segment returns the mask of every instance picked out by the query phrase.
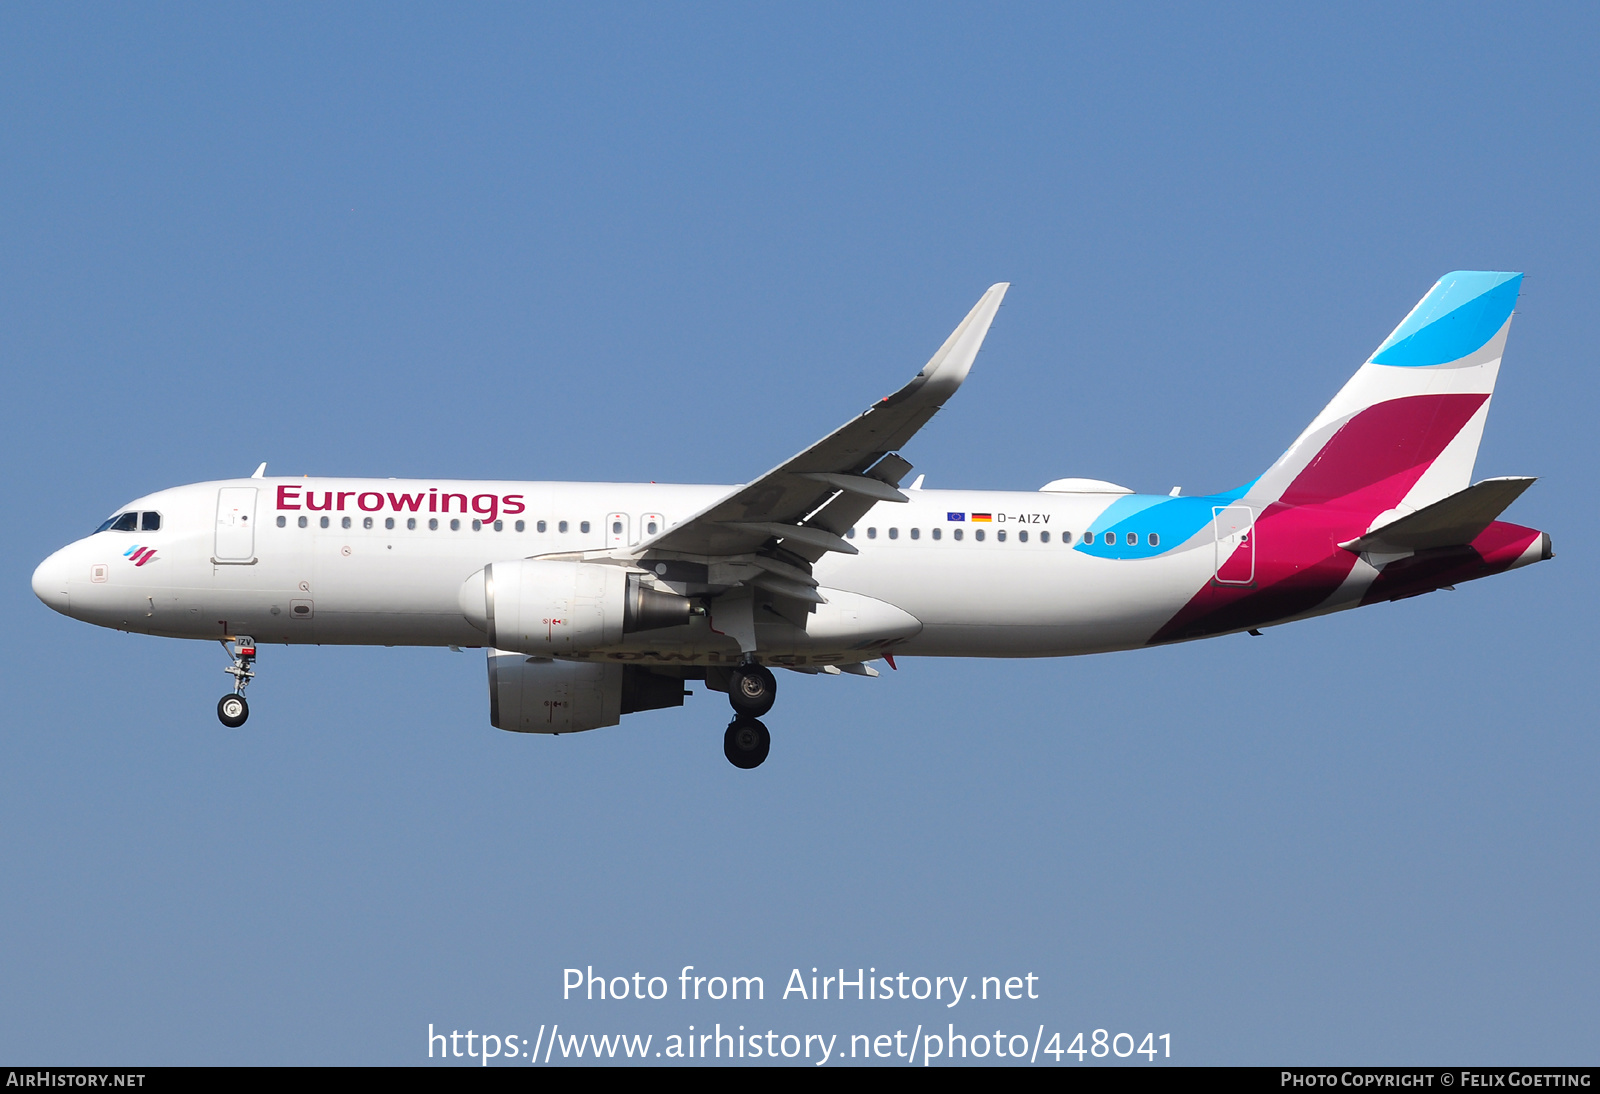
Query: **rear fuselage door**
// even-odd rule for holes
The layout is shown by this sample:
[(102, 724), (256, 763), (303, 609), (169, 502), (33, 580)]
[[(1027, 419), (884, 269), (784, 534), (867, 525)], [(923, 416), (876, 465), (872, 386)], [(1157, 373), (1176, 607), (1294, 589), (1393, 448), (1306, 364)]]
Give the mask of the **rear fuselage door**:
[(1253, 525), (1254, 511), (1248, 506), (1214, 507), (1215, 545), (1215, 580), (1220, 585), (1250, 585), (1254, 581), (1255, 539)]
[(214, 560), (223, 563), (248, 563), (254, 561), (254, 530), (257, 489), (249, 487), (224, 487), (219, 490), (216, 518)]

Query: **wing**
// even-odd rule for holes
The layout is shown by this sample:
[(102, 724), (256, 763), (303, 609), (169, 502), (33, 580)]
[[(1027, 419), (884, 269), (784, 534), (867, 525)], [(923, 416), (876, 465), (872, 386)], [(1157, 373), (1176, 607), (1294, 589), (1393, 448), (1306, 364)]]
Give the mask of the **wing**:
[(828, 552), (858, 553), (843, 535), (878, 502), (906, 502), (897, 485), (912, 466), (896, 454), (964, 382), (1009, 285), (1003, 282), (990, 288), (925, 366), (906, 386), (784, 463), (627, 552), (627, 557), (647, 569), (648, 579), (679, 594), (706, 597), (715, 630), (737, 640), (742, 652), (757, 652), (756, 621), (769, 611), (803, 629), (815, 605), (827, 603), (812, 575), (812, 564)]
[(990, 288), (924, 367), (907, 385), (789, 460), (636, 548), (636, 554), (691, 556), (705, 561), (775, 549), (812, 563), (828, 551), (858, 553), (841, 535), (879, 501), (902, 502), (908, 500), (896, 487), (912, 466), (895, 454), (939, 409), (963, 382), (983, 342), (1009, 284), (1003, 282)]

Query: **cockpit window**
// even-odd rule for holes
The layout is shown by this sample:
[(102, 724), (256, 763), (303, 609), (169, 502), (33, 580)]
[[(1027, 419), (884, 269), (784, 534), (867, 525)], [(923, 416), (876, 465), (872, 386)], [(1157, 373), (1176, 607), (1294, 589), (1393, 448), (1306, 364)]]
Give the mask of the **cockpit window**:
[(158, 531), (161, 527), (161, 514), (154, 512), (127, 512), (113, 516), (102, 523), (95, 531), (97, 533), (109, 530), (129, 532), (136, 531)]

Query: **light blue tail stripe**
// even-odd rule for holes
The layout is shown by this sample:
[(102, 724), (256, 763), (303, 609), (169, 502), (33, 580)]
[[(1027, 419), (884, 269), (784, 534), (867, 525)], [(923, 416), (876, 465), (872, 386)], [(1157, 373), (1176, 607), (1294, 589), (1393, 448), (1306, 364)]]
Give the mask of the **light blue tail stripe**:
[[(1091, 524), (1090, 531), (1096, 536), (1092, 545), (1080, 541), (1075, 550), (1099, 558), (1134, 559), (1153, 557), (1178, 548), (1211, 522), (1216, 507), (1225, 506), (1245, 495), (1253, 482), (1229, 492), (1206, 496), (1172, 497), (1156, 495), (1127, 495), (1112, 503)], [(1139, 542), (1130, 546), (1126, 541), (1128, 532), (1136, 533)], [(1151, 547), (1148, 536), (1153, 532), (1159, 536), (1159, 544)], [(1106, 542), (1108, 533), (1112, 542)]]
[(1371, 358), (1372, 363), (1403, 367), (1423, 367), (1457, 361), (1480, 349), (1501, 329), (1515, 307), (1523, 274), (1517, 273), (1460, 271), (1445, 275)]

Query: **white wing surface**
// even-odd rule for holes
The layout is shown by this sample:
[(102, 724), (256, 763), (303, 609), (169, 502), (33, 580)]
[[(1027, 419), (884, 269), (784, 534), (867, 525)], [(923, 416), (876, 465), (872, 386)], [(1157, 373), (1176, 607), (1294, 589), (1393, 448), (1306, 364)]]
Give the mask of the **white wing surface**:
[[(794, 585), (813, 587), (808, 566), (828, 551), (857, 553), (843, 536), (876, 502), (906, 502), (897, 485), (912, 466), (895, 454), (940, 408), (966, 378), (1009, 285), (1001, 282), (988, 290), (919, 373), (909, 383), (786, 462), (635, 548), (634, 556), (675, 557), (708, 562), (760, 553), (771, 557), (751, 561), (761, 568), (774, 592), (795, 594)], [(781, 569), (762, 564), (776, 561)]]

